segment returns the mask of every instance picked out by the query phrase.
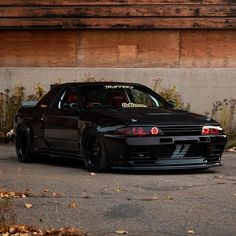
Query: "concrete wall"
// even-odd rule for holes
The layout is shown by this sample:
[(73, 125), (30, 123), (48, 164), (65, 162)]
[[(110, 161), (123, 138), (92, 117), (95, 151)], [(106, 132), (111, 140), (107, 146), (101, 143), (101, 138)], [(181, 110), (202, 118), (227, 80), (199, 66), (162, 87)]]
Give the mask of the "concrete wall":
[(86, 77), (91, 76), (99, 80), (134, 82), (142, 83), (152, 88), (154, 83), (153, 80), (158, 78), (162, 79), (161, 87), (169, 87), (172, 85), (176, 85), (177, 89), (182, 96), (184, 103), (191, 103), (191, 110), (195, 112), (203, 114), (208, 111), (211, 112), (213, 102), (225, 99), (236, 99), (236, 68), (110, 68), (67, 68), (39, 68), (5, 67), (0, 67), (0, 91), (7, 89), (12, 90), (15, 85), (22, 84), (26, 89), (26, 94), (31, 94), (39, 82), (47, 91), (51, 84), (61, 79), (62, 82), (81, 81), (85, 79)]

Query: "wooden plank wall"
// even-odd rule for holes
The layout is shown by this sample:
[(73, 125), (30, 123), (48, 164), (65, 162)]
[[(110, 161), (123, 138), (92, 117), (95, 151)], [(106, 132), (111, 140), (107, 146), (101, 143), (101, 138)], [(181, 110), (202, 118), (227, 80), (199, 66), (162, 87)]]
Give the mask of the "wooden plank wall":
[(171, 67), (175, 68), (180, 67), (236, 67), (236, 30), (134, 30), (130, 31), (118, 30), (0, 30), (0, 66), (51, 67), (128, 67), (161, 67), (159, 68)]
[(0, 3), (0, 29), (112, 29), (194, 29), (236, 29), (236, 0), (135, 0), (115, 0), (111, 1), (105, 0), (30, 0), (2, 0)]
[(2, 30), (4, 31), (0, 31), (0, 66), (28, 66), (32, 67), (43, 66), (51, 66), (49, 67), (58, 66), (76, 66), (76, 31), (51, 31), (47, 30), (33, 31), (18, 31), (12, 30), (8, 31)]

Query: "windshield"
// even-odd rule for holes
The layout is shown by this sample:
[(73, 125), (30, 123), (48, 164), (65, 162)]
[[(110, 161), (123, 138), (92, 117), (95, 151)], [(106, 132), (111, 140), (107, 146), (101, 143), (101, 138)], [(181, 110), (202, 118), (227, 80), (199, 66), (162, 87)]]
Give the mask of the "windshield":
[(118, 85), (98, 85), (96, 86), (89, 86), (83, 87), (81, 92), (82, 98), (83, 106), (87, 108), (138, 108), (157, 107), (165, 107), (163, 99), (156, 94), (151, 90), (143, 86)]

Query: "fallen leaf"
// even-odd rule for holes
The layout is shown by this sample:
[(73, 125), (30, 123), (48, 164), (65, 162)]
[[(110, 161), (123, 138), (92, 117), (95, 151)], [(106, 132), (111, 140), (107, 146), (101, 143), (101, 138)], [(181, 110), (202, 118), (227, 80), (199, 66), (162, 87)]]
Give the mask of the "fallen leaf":
[(16, 193), (14, 192), (9, 192), (9, 196), (11, 197), (15, 197), (16, 195)]
[(27, 207), (28, 209), (33, 207), (33, 205), (28, 203), (26, 203), (25, 205), (26, 209)]
[(10, 227), (9, 230), (9, 231), (12, 235), (15, 231), (15, 228), (14, 227)]
[(144, 201), (151, 201), (158, 200), (158, 197), (156, 196), (153, 197), (141, 199), (139, 200)]
[(168, 195), (167, 200), (174, 200), (174, 197), (170, 196), (169, 197)]
[(58, 195), (54, 192), (52, 193), (53, 197), (56, 197)]
[(191, 230), (188, 230), (187, 233), (190, 234), (195, 234), (195, 231)]
[(21, 236), (38, 235), (36, 236), (56, 235), (79, 236), (84, 236), (87, 234), (83, 234), (79, 229), (73, 228), (68, 228), (70, 227), (65, 228), (55, 229), (56, 228), (46, 229), (42, 229), (36, 228), (32, 226), (22, 225), (9, 225), (11, 226), (6, 226), (0, 227), (0, 235), (3, 236), (11, 236), (9, 235)]
[(8, 233), (3, 233), (2, 236), (7, 236), (11, 235), (7, 232)]
[(77, 203), (74, 201), (72, 201), (71, 203), (70, 201), (69, 208), (73, 208), (73, 209), (77, 208)]
[(224, 176), (218, 175), (216, 175), (215, 177), (216, 179), (220, 179)]
[(116, 192), (122, 192), (127, 191), (127, 190), (120, 188), (116, 189), (113, 190)]
[(6, 191), (0, 191), (0, 198), (24, 198), (25, 195), (25, 197), (28, 196), (28, 193), (15, 192), (11, 191), (12, 192)]
[(45, 192), (49, 192), (49, 190), (47, 189), (42, 190)]
[(120, 230), (115, 231), (116, 234), (128, 234), (128, 231)]

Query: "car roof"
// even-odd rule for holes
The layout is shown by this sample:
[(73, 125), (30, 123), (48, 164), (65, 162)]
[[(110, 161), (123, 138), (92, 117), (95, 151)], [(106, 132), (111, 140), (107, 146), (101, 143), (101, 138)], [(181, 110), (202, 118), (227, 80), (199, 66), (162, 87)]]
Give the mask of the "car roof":
[(104, 81), (100, 81), (96, 82), (69, 82), (56, 85), (58, 84), (55, 85), (58, 86), (62, 86), (60, 87), (67, 86), (79, 86), (77, 87), (84, 86), (88, 86), (105, 85), (119, 85), (136, 86), (145, 86), (143, 85), (138, 83), (124, 82), (116, 82), (110, 81), (112, 82)]

